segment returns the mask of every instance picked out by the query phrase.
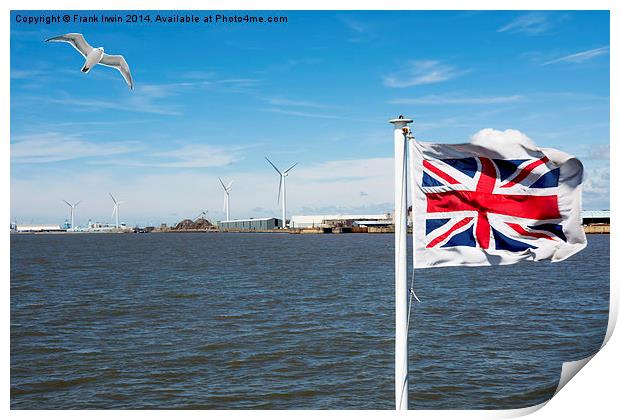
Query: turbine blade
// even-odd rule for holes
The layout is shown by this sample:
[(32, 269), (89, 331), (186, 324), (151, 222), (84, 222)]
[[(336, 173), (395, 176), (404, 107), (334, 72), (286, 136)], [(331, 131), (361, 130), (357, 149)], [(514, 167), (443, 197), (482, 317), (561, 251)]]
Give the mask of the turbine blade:
[(69, 206), (72, 207), (70, 203), (65, 200), (61, 200)]
[(265, 156), (265, 158), (276, 171), (278, 174), (282, 175), (282, 174), (278, 168)]
[(291, 170), (297, 165), (298, 165), (299, 162), (297, 162), (286, 170), (285, 169), (284, 174), (286, 174)]
[(279, 205), (280, 201), (282, 186), (282, 176), (281, 174), (280, 179), (278, 193), (278, 197), (277, 202)]
[(230, 191), (231, 185), (232, 185), (234, 181), (232, 181), (226, 186), (226, 190)]
[(115, 204), (117, 203), (117, 201), (110, 192), (109, 194)]
[(115, 213), (116, 215), (117, 210), (117, 206), (116, 204), (113, 208), (112, 215), (111, 217), (114, 217)]
[(74, 207), (77, 207), (81, 202), (81, 200), (77, 202), (74, 204)]
[(218, 177), (218, 179), (220, 182), (224, 190), (226, 190), (226, 187), (224, 183), (221, 179), (221, 178)]

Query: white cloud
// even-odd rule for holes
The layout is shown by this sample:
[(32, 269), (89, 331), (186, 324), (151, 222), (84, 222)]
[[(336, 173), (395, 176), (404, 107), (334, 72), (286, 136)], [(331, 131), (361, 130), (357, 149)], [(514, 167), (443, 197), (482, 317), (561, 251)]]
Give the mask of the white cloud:
[(300, 166), (296, 172), (300, 177), (309, 182), (324, 182), (344, 180), (353, 180), (372, 179), (384, 176), (387, 169), (393, 166), (393, 158), (371, 158), (368, 159), (334, 160), (316, 164), (309, 167)]
[(585, 173), (585, 177), (583, 185), (583, 189), (584, 193), (602, 195), (609, 196), (610, 178), (610, 167), (601, 167), (599, 168), (594, 168), (590, 169), (586, 168)]
[(610, 199), (610, 168), (606, 166), (604, 167), (592, 168), (586, 167), (583, 185), (584, 205), (583, 204), (584, 209), (595, 209), (600, 210), (605, 209), (609, 209)]
[[(223, 195), (217, 176), (225, 177), (226, 181), (234, 181), (231, 197), (231, 214), (234, 218), (268, 216), (279, 216), (280, 208), (277, 202), (278, 176), (266, 163), (255, 171), (217, 173), (192, 169), (182, 169), (153, 174), (120, 172), (113, 168), (99, 166), (86, 168), (77, 180), (70, 171), (42, 171), (35, 177), (24, 178), (13, 176), (11, 180), (11, 217), (20, 221), (61, 222), (67, 217), (66, 206), (60, 200), (64, 198), (72, 201), (83, 200), (78, 213), (78, 222), (83, 224), (89, 219), (109, 222), (112, 204), (107, 192), (111, 191), (126, 203), (120, 217), (130, 224), (152, 224), (177, 222), (183, 218), (196, 216), (201, 210), (209, 210), (209, 216), (218, 219), (223, 216), (222, 207)], [(305, 212), (323, 212), (329, 209), (339, 212), (374, 212), (391, 211), (393, 198), (393, 158), (343, 160), (312, 164), (301, 163), (291, 172), (287, 182), (287, 192), (289, 215)], [(67, 197), (67, 185), (71, 185), (71, 191)], [(360, 195), (362, 190), (368, 195)]]
[[(120, 217), (130, 224), (148, 224), (171, 223), (196, 216), (202, 210), (209, 210), (209, 217), (219, 220), (223, 216), (222, 205), (223, 195), (217, 176), (222, 176), (227, 181), (234, 181), (231, 197), (231, 215), (236, 218), (270, 216), (279, 216), (280, 208), (277, 202), (278, 176), (267, 163), (255, 170), (243, 172), (239, 168), (214, 171), (202, 169), (190, 162), (196, 146), (187, 145), (169, 153), (181, 165), (178, 170), (152, 173), (100, 166), (90, 166), (81, 171), (79, 179), (67, 170), (45, 169), (27, 177), (12, 176), (11, 181), (11, 217), (21, 221), (48, 222), (62, 222), (67, 216), (66, 206), (60, 200), (64, 198), (71, 201), (83, 200), (78, 213), (78, 222), (83, 224), (89, 219), (109, 222), (112, 203), (106, 192), (111, 191), (126, 203)], [(336, 160), (318, 163), (302, 162), (292, 170), (287, 181), (289, 215), (316, 213), (373, 213), (391, 211), (393, 207), (393, 158), (389, 156), (383, 158)], [(609, 197), (609, 168), (596, 169), (586, 168), (586, 180), (584, 184), (584, 208), (607, 208)], [(502, 130), (484, 129), (471, 136), (473, 142), (498, 141), (531, 141), (519, 130)], [(216, 157), (217, 151), (206, 147), (196, 152), (197, 161), (227, 163), (227, 150), (222, 151), (222, 156)], [(284, 162), (283, 167), (294, 163), (293, 159)], [(72, 185), (68, 197), (67, 185)]]
[(533, 35), (544, 33), (552, 26), (547, 16), (539, 13), (531, 13), (529, 14), (523, 15), (516, 18), (498, 30), (498, 32), (512, 32), (523, 33)]
[(596, 144), (594, 145), (588, 145), (588, 158), (592, 160), (610, 160), (610, 144)]
[(383, 78), (384, 85), (388, 87), (398, 88), (409, 87), (428, 84), (437, 83), (453, 79), (464, 73), (451, 66), (443, 63), (437, 60), (418, 60), (408, 62), (403, 65), (404, 69), (388, 75)]
[(554, 59), (547, 61), (542, 64), (544, 66), (557, 63), (581, 63), (589, 60), (595, 57), (609, 54), (609, 46), (604, 46), (606, 47), (602, 47), (579, 52)]
[(474, 134), (470, 139), (470, 143), (482, 146), (493, 146), (498, 144), (496, 143), (507, 143), (524, 144), (530, 147), (535, 147), (534, 142), (527, 136), (519, 130), (509, 129), (503, 131), (490, 128), (485, 128)]
[(205, 144), (184, 144), (175, 149), (152, 152), (145, 151), (130, 158), (120, 158), (100, 160), (94, 163), (101, 165), (110, 165), (130, 167), (173, 168), (205, 168), (224, 167), (237, 162), (243, 159), (242, 151), (252, 146), (238, 147), (222, 147)]
[(198, 168), (219, 167), (226, 166), (241, 160), (240, 152), (240, 148), (225, 148), (202, 144), (189, 144), (175, 150), (155, 153), (149, 155), (156, 158), (165, 158), (165, 162), (151, 163), (142, 161), (140, 166), (149, 166), (185, 168)]
[(430, 95), (421, 97), (395, 99), (388, 102), (392, 104), (406, 104), (429, 105), (479, 105), (492, 104), (511, 103), (520, 101), (524, 99), (522, 95), (499, 96), (477, 97), (454, 97), (435, 95)]
[(69, 135), (53, 132), (28, 136), (23, 136), (14, 138), (11, 144), (11, 161), (13, 164), (34, 163), (46, 163), (64, 161), (82, 158), (98, 157), (123, 154), (138, 151), (144, 147), (138, 142), (92, 142), (86, 141), (76, 135)]
[[(184, 144), (175, 149), (153, 152), (149, 152), (145, 144), (134, 141), (100, 141), (96, 142), (84, 140), (80, 135), (55, 132), (16, 137), (11, 144), (11, 164), (48, 163), (88, 158), (88, 163), (92, 164), (134, 167), (189, 168), (223, 167), (242, 160), (242, 150), (252, 146), (238, 147), (222, 147), (205, 144)], [(131, 157), (125, 156), (133, 152)]]

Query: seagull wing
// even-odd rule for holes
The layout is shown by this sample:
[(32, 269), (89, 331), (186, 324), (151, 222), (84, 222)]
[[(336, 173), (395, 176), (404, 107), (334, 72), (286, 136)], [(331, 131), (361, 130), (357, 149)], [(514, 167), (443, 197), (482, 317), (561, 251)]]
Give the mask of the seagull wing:
[(47, 39), (46, 42), (65, 42), (71, 44), (79, 53), (85, 57), (94, 49), (85, 39), (82, 34), (76, 33), (69, 33), (67, 34), (58, 36)]
[(129, 66), (123, 56), (119, 55), (109, 55), (104, 53), (104, 54), (99, 64), (101, 64), (109, 67), (113, 67), (120, 71), (120, 72), (131, 89), (133, 89), (133, 80), (131, 75)]

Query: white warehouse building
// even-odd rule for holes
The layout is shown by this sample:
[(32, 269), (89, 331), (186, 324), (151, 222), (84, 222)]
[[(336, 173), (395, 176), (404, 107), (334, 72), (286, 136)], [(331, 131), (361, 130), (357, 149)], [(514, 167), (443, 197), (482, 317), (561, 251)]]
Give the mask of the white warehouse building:
[(66, 231), (60, 225), (48, 224), (15, 224), (13, 230), (16, 232), (59, 232)]
[[(386, 213), (382, 214), (365, 214), (360, 215), (342, 214), (320, 215), (295, 215), (290, 218), (290, 228), (309, 228), (328, 227), (338, 225), (350, 226), (357, 225), (363, 225), (363, 222), (379, 222), (382, 224), (392, 224), (392, 217), (390, 213)], [(377, 223), (368, 223), (372, 225)]]

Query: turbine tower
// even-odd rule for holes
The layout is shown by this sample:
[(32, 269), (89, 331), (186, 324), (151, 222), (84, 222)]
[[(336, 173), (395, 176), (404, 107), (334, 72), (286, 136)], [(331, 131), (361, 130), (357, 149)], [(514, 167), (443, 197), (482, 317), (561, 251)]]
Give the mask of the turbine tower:
[(229, 197), (231, 189), (232, 181), (227, 185), (225, 185), (221, 178), (218, 178), (223, 188), (225, 193), (224, 202), (224, 210), (226, 214), (226, 221), (230, 221), (229, 206)]
[(274, 169), (279, 174), (280, 178), (278, 194), (278, 203), (280, 203), (280, 196), (282, 196), (282, 218), (283, 228), (287, 228), (286, 209), (286, 178), (291, 170), (298, 164), (298, 162), (294, 164), (284, 171), (280, 171), (266, 156), (265, 158)]
[(115, 217), (115, 225), (116, 229), (118, 229), (120, 225), (119, 224), (119, 210), (120, 204), (126, 203), (122, 201), (117, 201), (111, 193), (109, 193), (109, 194), (112, 199), (114, 203), (112, 214), (112, 217), (116, 216)]
[(61, 200), (65, 203), (70, 207), (70, 213), (71, 225), (71, 229), (74, 229), (75, 227), (74, 221), (75, 211), (76, 208), (81, 201), (79, 201), (73, 204), (71, 204), (65, 200)]

